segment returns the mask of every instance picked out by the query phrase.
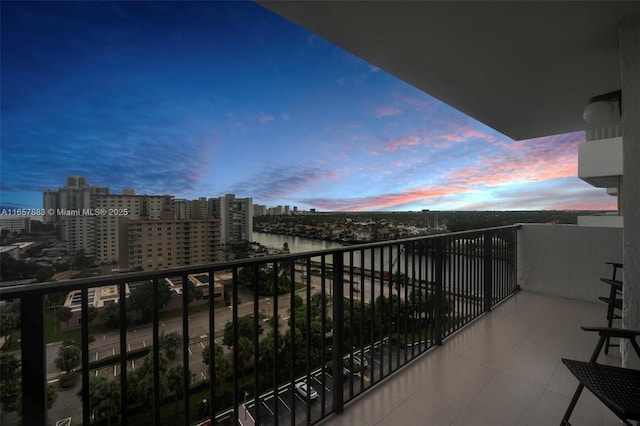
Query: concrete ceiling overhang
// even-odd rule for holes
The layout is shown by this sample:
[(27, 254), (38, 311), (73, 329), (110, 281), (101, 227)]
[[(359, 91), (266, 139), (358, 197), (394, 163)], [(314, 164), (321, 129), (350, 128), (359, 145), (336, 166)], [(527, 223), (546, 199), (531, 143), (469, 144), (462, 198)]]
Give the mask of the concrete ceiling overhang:
[(581, 115), (590, 97), (621, 89), (618, 52), (618, 26), (624, 19), (640, 13), (640, 2), (636, 1), (384, 1), (264, 1), (258, 0), (258, 4), (312, 32), (504, 134), (516, 140), (582, 130), (586, 127)]

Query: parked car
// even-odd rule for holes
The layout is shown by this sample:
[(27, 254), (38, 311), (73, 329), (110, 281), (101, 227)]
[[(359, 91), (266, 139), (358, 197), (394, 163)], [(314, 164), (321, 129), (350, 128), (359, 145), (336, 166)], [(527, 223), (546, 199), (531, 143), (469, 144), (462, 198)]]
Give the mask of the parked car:
[(308, 394), (309, 395), (309, 399), (313, 400), (318, 398), (319, 396), (315, 389), (311, 386), (305, 381), (306, 382), (299, 382), (295, 384), (295, 389), (298, 394), (303, 398), (306, 399)]

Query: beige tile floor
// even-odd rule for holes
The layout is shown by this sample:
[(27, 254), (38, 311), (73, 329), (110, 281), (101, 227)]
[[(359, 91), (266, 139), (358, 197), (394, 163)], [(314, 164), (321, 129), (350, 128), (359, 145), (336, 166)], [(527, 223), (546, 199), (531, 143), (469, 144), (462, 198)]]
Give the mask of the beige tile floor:
[[(490, 313), (445, 341), (443, 345), (432, 350), (345, 407), (344, 413), (327, 418), (321, 425), (339, 426), (378, 425), (475, 425), (530, 425), (535, 426), (558, 425), (578, 384), (561, 361), (561, 357), (588, 360), (597, 340), (597, 335), (579, 330), (581, 325), (606, 325), (604, 304), (591, 303), (527, 292), (520, 292)], [(572, 425), (620, 425), (619, 420), (606, 409), (592, 394), (585, 390), (571, 418)], [(617, 348), (612, 348), (608, 356), (601, 355), (600, 362), (620, 365), (620, 356)]]

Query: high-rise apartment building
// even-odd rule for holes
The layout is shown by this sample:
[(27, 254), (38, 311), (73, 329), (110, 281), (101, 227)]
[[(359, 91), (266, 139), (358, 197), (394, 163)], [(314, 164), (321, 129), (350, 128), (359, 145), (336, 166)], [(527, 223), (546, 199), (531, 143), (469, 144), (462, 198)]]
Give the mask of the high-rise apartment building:
[(210, 202), (214, 199), (208, 199), (205, 197), (201, 197), (196, 200), (177, 199), (173, 200), (173, 211), (174, 209), (176, 219), (204, 219), (208, 217), (217, 217), (217, 216), (214, 210), (214, 203)]
[(251, 241), (253, 228), (253, 216), (254, 218), (252, 198), (235, 198), (235, 194), (227, 194), (223, 197), (218, 198), (216, 209), (219, 215), (221, 232), (221, 241), (222, 245), (227, 247)]
[(267, 205), (264, 205), (254, 204), (253, 209), (254, 207), (254, 216), (263, 216), (268, 214), (268, 210), (266, 206)]
[(70, 254), (76, 254), (82, 250), (85, 254), (95, 256), (97, 262), (104, 263), (116, 262), (119, 260), (120, 242), (118, 227), (118, 218), (125, 217), (133, 220), (146, 219), (160, 219), (163, 212), (172, 211), (172, 196), (168, 195), (157, 196), (143, 195), (135, 195), (134, 189), (125, 189), (122, 194), (109, 194), (109, 187), (89, 186), (84, 176), (69, 176), (66, 180), (66, 186), (53, 190), (43, 191), (43, 207), (45, 211), (44, 223), (57, 223), (61, 239), (67, 242)]
[(133, 268), (152, 269), (214, 262), (219, 260), (221, 248), (249, 242), (252, 238), (254, 207), (251, 198), (236, 198), (234, 194), (228, 194), (223, 197), (209, 199), (202, 197), (196, 200), (175, 199), (170, 195), (136, 195), (134, 189), (125, 189), (122, 194), (110, 194), (108, 187), (89, 186), (84, 176), (69, 176), (65, 187), (43, 192), (43, 204), (48, 213), (45, 217), (47, 223), (56, 223), (59, 227), (62, 239), (67, 242), (70, 254), (77, 254), (81, 249), (85, 254), (94, 256), (97, 263), (119, 263), (120, 268)]
[[(96, 260), (101, 263), (119, 262), (120, 252), (122, 248), (119, 220), (125, 218), (132, 220), (158, 220), (165, 217), (173, 218), (172, 205), (172, 196), (168, 195), (135, 195), (134, 190), (128, 189), (121, 195), (114, 194), (94, 195), (92, 205), (96, 213), (95, 220), (95, 241), (96, 247), (95, 252)], [(128, 251), (125, 246), (124, 251)]]
[(43, 219), (44, 223), (54, 223), (58, 225), (59, 237), (67, 243), (70, 254), (75, 254), (82, 250), (89, 255), (95, 254), (95, 241), (94, 237), (95, 221), (95, 216), (86, 215), (82, 214), (92, 208), (91, 201), (91, 196), (109, 194), (109, 187), (89, 186), (85, 177), (81, 176), (67, 176), (66, 185), (55, 190), (47, 190), (43, 192), (43, 207), (46, 213)]
[(131, 269), (140, 268), (144, 270), (149, 270), (181, 266), (213, 263), (220, 260), (220, 221), (214, 218), (198, 219), (131, 220), (124, 218), (120, 218), (121, 241), (126, 242), (127, 249), (121, 248), (119, 266), (123, 269)]
[(16, 233), (31, 232), (31, 218), (19, 216), (20, 217), (4, 217), (4, 216), (0, 218), (0, 230), (3, 231), (8, 232), (12, 234)]

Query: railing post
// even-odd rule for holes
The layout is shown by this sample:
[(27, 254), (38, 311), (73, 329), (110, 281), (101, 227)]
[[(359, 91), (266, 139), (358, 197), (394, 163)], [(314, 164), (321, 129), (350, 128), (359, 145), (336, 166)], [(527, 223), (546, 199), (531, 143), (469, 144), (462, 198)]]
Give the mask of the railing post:
[(46, 350), (44, 330), (44, 298), (40, 293), (21, 297), (21, 357), (22, 365), (21, 369), (22, 379), (22, 425), (45, 425), (47, 421), (47, 395), (46, 358)]
[(433, 333), (434, 343), (437, 345), (442, 345), (443, 335), (444, 307), (444, 296), (443, 292), (444, 272), (444, 238), (437, 238), (435, 241), (435, 258), (434, 289), (433, 302), (434, 308)]
[(484, 287), (483, 291), (484, 301), (484, 312), (488, 312), (491, 311), (493, 297), (493, 273), (492, 269), (493, 259), (493, 249), (492, 238), (493, 232), (489, 231), (484, 232), (483, 257), (484, 262), (483, 269), (483, 273)]
[(334, 412), (338, 414), (342, 413), (344, 404), (343, 385), (343, 361), (344, 347), (343, 343), (344, 317), (344, 261), (342, 252), (334, 252), (333, 257), (333, 327), (332, 364), (334, 373), (332, 386), (333, 408)]

